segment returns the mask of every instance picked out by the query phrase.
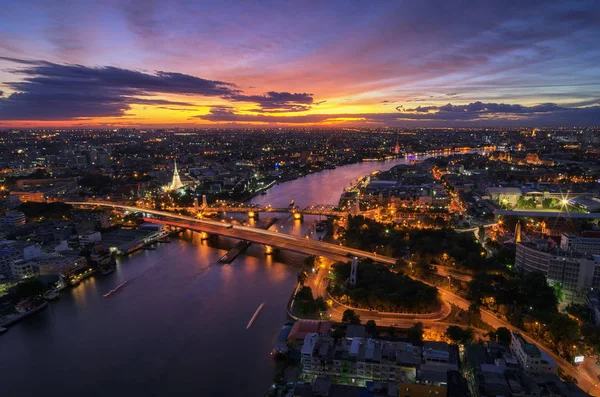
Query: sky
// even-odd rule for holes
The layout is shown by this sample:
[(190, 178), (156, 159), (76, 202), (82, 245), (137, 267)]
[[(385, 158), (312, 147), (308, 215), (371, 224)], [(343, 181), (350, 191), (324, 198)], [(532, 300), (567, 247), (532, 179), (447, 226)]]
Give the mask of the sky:
[(64, 0), (0, 0), (0, 127), (113, 127), (344, 126), (407, 127), (600, 126), (600, 1), (507, 0), (351, 1), (244, 1)]

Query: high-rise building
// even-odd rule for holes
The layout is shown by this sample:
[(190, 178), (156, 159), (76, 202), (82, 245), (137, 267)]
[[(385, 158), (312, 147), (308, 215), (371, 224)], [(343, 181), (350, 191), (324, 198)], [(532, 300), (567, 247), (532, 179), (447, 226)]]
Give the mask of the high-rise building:
[(550, 285), (560, 285), (569, 298), (582, 298), (587, 290), (591, 288), (600, 288), (600, 255), (586, 255), (575, 252), (568, 252), (557, 247), (551, 248), (547, 241), (542, 239), (531, 242), (525, 242), (517, 243), (516, 249), (515, 264), (518, 270), (528, 272), (542, 272)]

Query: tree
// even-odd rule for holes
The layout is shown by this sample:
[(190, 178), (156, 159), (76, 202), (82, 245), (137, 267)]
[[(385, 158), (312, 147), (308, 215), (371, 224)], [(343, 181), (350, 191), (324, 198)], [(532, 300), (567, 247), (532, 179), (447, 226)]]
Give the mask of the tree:
[(378, 335), (378, 331), (376, 323), (374, 320), (368, 320), (365, 324), (365, 329), (367, 334), (372, 337), (376, 337)]
[(578, 344), (580, 333), (579, 323), (565, 314), (559, 313), (555, 313), (552, 317), (552, 319), (548, 326), (548, 335), (550, 340), (555, 344), (557, 351), (561, 352), (564, 356), (570, 357), (573, 353), (573, 347)]
[(413, 345), (422, 345), (423, 343), (423, 336), (424, 332), (423, 327), (423, 323), (419, 322), (416, 322), (412, 327), (408, 329), (407, 333), (407, 337)]
[(44, 288), (44, 284), (38, 279), (33, 279), (35, 280), (19, 283), (16, 287), (15, 291), (15, 295), (18, 299), (22, 299), (29, 298), (39, 296), (43, 292)]
[(395, 328), (393, 326), (389, 326), (387, 329), (387, 333), (388, 335), (393, 337), (394, 335), (395, 337)]
[(496, 333), (497, 341), (507, 346), (510, 346), (512, 338), (512, 336), (511, 332), (508, 328), (504, 327), (499, 327), (496, 331)]
[(458, 326), (449, 326), (446, 331), (446, 335), (450, 340), (456, 344), (466, 344), (470, 343), (473, 339), (474, 335), (473, 329), (470, 328), (464, 329)]
[(342, 319), (342, 323), (349, 324), (355, 324), (359, 325), (361, 322), (360, 317), (356, 314), (354, 310), (350, 309), (346, 309), (343, 314)]
[(481, 320), (481, 313), (479, 305), (475, 303), (471, 303), (468, 309), (468, 316), (470, 325), (473, 326), (477, 325)]
[(332, 336), (336, 339), (344, 338), (346, 334), (347, 325), (345, 324), (338, 324), (334, 327), (333, 331)]

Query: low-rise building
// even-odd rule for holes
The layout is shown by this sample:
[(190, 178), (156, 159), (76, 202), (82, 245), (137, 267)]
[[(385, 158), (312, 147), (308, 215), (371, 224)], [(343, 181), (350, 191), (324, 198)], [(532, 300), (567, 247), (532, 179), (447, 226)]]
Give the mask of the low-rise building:
[(14, 248), (10, 247), (8, 248), (4, 248), (0, 249), (0, 274), (7, 278), (12, 278), (12, 266), (13, 262), (23, 258), (22, 253), (18, 250)]
[(12, 278), (18, 280), (34, 275), (34, 269), (31, 262), (23, 259), (13, 261), (11, 266)]
[(517, 331), (513, 331), (510, 348), (514, 356), (521, 366), (524, 373), (527, 374), (536, 374), (551, 373), (555, 374), (557, 371), (557, 366), (556, 362), (544, 352), (539, 349), (536, 345), (528, 342)]
[(34, 266), (38, 267), (40, 275), (56, 275), (67, 276), (74, 272), (82, 269), (87, 266), (87, 261), (85, 257), (77, 256), (54, 255), (50, 256), (45, 256), (32, 260)]
[(100, 232), (94, 231), (88, 231), (78, 236), (80, 237), (79, 238), (79, 242), (81, 246), (91, 245), (102, 241), (102, 237)]
[(8, 210), (2, 218), (1, 221), (10, 228), (14, 228), (22, 226), (26, 224), (26, 218), (24, 213), (20, 211), (12, 210)]
[(352, 381), (358, 385), (362, 385), (369, 381), (396, 382), (406, 382), (410, 383), (416, 381), (417, 368), (420, 364), (420, 349), (414, 348), (411, 344), (402, 342), (393, 342), (366, 338), (342, 338), (335, 341), (334, 338), (313, 333), (306, 336), (301, 352), (301, 363), (303, 371), (306, 375), (315, 377), (326, 376), (338, 383), (348, 383)]

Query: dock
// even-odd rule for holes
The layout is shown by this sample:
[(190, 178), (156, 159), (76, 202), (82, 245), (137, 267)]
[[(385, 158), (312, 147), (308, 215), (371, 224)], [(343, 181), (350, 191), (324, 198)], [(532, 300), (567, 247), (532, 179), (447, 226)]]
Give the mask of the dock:
[[(219, 259), (219, 263), (226, 264), (230, 264), (252, 244), (251, 242), (246, 240), (242, 240), (232, 248), (224, 255)], [(256, 228), (266, 230), (272, 226), (277, 220), (277, 218), (272, 217), (257, 223)]]
[(236, 246), (231, 249), (224, 255), (219, 259), (219, 262), (225, 264), (230, 264), (234, 260), (248, 248), (251, 244), (251, 242), (246, 240), (241, 240)]

